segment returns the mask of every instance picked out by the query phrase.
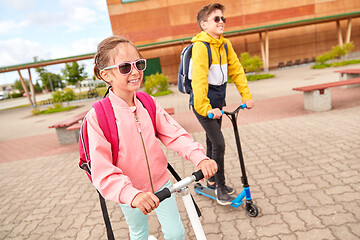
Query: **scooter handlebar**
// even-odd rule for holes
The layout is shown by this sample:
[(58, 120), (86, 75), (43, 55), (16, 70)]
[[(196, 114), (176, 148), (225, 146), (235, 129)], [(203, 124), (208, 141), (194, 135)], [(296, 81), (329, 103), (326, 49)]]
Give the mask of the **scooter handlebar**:
[[(208, 113), (208, 118), (211, 119), (215, 116), (214, 115), (213, 113)], [(221, 110), (221, 113), (224, 114), (224, 112), (225, 111)]]
[[(161, 202), (167, 198), (168, 198), (171, 196), (172, 192), (178, 191), (180, 189), (177, 189), (186, 186), (195, 181), (198, 181), (204, 178), (204, 176), (201, 170), (196, 171), (198, 172), (193, 172), (191, 177), (188, 177), (174, 184), (170, 189), (166, 187), (160, 191), (156, 192), (155, 195), (156, 196), (159, 198), (160, 202)], [(176, 186), (178, 186), (179, 187), (177, 188)], [(180, 183), (184, 182), (183, 183), (183, 184)], [(185, 186), (183, 186), (184, 184)]]
[[(244, 104), (240, 105), (237, 110), (243, 109), (248, 107), (247, 106), (244, 102)], [(214, 116), (214, 114), (210, 113), (208, 115), (209, 120), (210, 118), (211, 120)], [(222, 109), (221, 112), (223, 114), (228, 112), (224, 112)]]
[(195, 181), (198, 181), (204, 178), (204, 176), (202, 170), (198, 170), (197, 172), (193, 172), (192, 175), (195, 176)]
[(156, 196), (159, 198), (160, 202), (161, 202), (167, 198), (169, 198), (171, 196), (171, 192), (170, 192), (169, 188), (165, 188), (160, 191), (155, 193), (155, 197)]

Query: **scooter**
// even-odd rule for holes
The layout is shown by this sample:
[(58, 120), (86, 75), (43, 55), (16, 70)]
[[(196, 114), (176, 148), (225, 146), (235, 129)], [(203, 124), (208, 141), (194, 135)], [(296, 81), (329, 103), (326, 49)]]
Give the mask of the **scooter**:
[[(239, 133), (237, 125), (237, 117), (240, 110), (246, 108), (246, 104), (241, 104), (236, 110), (232, 112), (222, 111), (222, 113), (226, 115), (231, 121), (233, 126), (234, 132), (240, 164), (242, 174), (241, 179), (243, 185), (243, 189), (240, 194), (236, 197), (234, 197), (230, 206), (237, 208), (243, 203), (245, 202), (245, 208), (247, 214), (251, 217), (256, 217), (259, 212), (257, 207), (252, 201), (247, 177), (245, 169), (245, 165), (241, 148)], [(195, 183), (194, 189), (197, 194), (203, 195), (212, 199), (216, 200), (215, 190), (202, 185), (199, 183)], [(210, 113), (208, 116), (209, 118), (213, 118), (214, 115)], [(245, 197), (245, 201), (244, 200)]]
[(181, 180), (175, 183), (169, 188), (165, 188), (154, 194), (159, 198), (160, 202), (165, 199), (170, 197), (172, 193), (177, 192), (181, 196), (192, 226), (197, 240), (207, 240), (201, 224), (198, 214), (197, 210), (195, 207), (194, 202), (191, 196), (187, 186), (195, 181), (199, 181), (205, 177), (200, 169), (199, 171), (192, 173), (192, 175)]

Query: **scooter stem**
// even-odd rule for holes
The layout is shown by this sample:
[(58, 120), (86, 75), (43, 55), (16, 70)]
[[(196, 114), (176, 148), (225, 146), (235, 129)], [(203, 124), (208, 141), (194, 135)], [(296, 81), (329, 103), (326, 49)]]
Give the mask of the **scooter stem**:
[(239, 134), (235, 113), (227, 113), (227, 115), (230, 119), (233, 125), (235, 138), (238, 152), (238, 155), (240, 163), (242, 175), (242, 182), (244, 187), (249, 187), (246, 173), (245, 169), (245, 165), (241, 148), (241, 146)]

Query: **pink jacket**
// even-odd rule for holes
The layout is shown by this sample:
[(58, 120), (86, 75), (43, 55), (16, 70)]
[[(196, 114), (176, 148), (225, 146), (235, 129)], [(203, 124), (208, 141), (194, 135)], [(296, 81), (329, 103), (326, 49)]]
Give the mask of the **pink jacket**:
[[(134, 197), (140, 192), (157, 192), (169, 179), (169, 174), (167, 170), (167, 160), (161, 148), (160, 142), (155, 136), (154, 130), (151, 119), (147, 111), (136, 97), (135, 100), (136, 110), (131, 108), (119, 97), (110, 91), (109, 97), (114, 110), (119, 137), (119, 145), (118, 160), (115, 167), (112, 162), (112, 156), (110, 143), (105, 138), (99, 126), (94, 108), (90, 110), (87, 116), (90, 156), (92, 160), (92, 167), (91, 165), (93, 183), (103, 196), (106, 199), (119, 203), (125, 203), (130, 205)], [(197, 165), (203, 160), (208, 158), (205, 154), (204, 148), (198, 143), (171, 117), (166, 112), (154, 99), (156, 106), (156, 126), (158, 133), (158, 137), (163, 144), (168, 148), (177, 151), (178, 155), (192, 162)], [(138, 121), (136, 120), (135, 113), (137, 116)]]

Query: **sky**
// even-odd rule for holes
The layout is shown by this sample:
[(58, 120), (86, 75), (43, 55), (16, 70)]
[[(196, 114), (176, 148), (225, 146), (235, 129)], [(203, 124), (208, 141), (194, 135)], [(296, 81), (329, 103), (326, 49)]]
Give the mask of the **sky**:
[[(106, 0), (0, 0), (0, 67), (9, 66), (33, 62), (35, 56), (39, 60), (47, 60), (92, 53), (96, 52), (97, 44), (107, 37), (112, 35), (111, 25), (107, 8)], [(0, 73), (0, 85), (15, 82), (19, 77), (18, 73), (16, 72)], [(64, 64), (59, 64), (46, 67), (47, 70), (53, 73), (60, 74)], [(93, 67), (92, 60), (78, 61), (79, 64), (85, 64), (89, 76), (93, 76), (92, 67)], [(30, 70), (33, 83), (39, 78), (34, 69)], [(27, 70), (22, 70), (21, 73), (24, 78), (29, 79)]]

